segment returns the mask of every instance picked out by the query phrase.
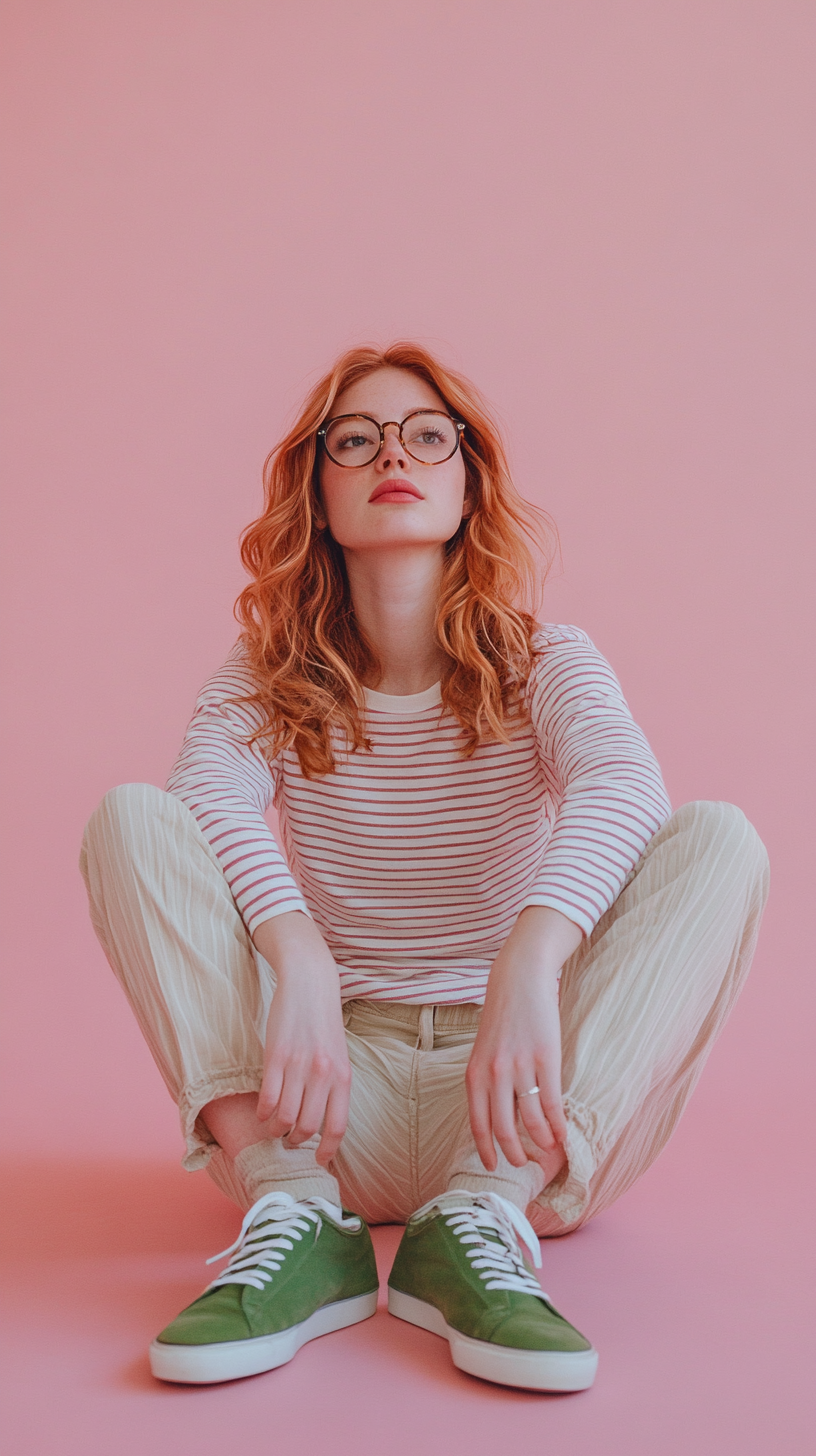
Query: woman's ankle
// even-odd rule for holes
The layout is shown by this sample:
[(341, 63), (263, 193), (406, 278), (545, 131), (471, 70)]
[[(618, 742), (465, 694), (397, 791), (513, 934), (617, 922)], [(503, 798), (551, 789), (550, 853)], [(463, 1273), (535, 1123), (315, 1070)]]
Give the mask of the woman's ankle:
[(243, 1150), (265, 1140), (265, 1128), (257, 1117), (258, 1093), (236, 1093), (210, 1101), (201, 1109), (200, 1117), (227, 1157), (234, 1162)]
[(265, 1139), (244, 1148), (234, 1159), (235, 1170), (245, 1189), (250, 1205), (266, 1194), (274, 1192), (287, 1193), (297, 1200), (313, 1197), (321, 1197), (334, 1204), (341, 1204), (338, 1181), (316, 1161), (315, 1153), (319, 1140), (317, 1136), (296, 1149), (286, 1148), (280, 1140)]

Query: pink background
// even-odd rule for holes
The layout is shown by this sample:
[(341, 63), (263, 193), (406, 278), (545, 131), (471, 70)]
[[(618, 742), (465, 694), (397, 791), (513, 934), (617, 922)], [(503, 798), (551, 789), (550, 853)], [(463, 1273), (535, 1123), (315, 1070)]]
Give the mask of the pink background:
[[(200, 684), (234, 639), (231, 604), (241, 584), (236, 538), (260, 505), (260, 465), (314, 377), (350, 342), (419, 337), (480, 383), (505, 423), (519, 487), (559, 523), (564, 563), (548, 589), (545, 616), (583, 625), (610, 659), (661, 761), (674, 803), (698, 796), (734, 800), (750, 815), (771, 851), (774, 887), (754, 973), (672, 1149), (605, 1226), (625, 1233), (697, 1217), (702, 1246), (714, 1221), (742, 1248), (724, 1308), (755, 1278), (756, 1258), (783, 1243), (794, 1262), (769, 1280), (788, 1291), (800, 1281), (812, 1149), (813, 985), (813, 697), (814, 9), (808, 0), (416, 0), (408, 7), (389, 0), (12, 0), (6, 6), (5, 95), (10, 143), (7, 337), (10, 628), (3, 677), (11, 724), (3, 756), (9, 802), (6, 869), (5, 1154), (29, 1167), (29, 1192), (105, 1159), (151, 1161), (169, 1204), (194, 1196), (163, 1169), (180, 1153), (176, 1116), (90, 930), (76, 859), (83, 823), (106, 788), (125, 780), (164, 781)], [(699, 1431), (678, 1384), (673, 1422), (631, 1417), (639, 1386), (630, 1370), (617, 1447), (605, 1414), (603, 1451), (657, 1450), (709, 1450), (767, 1450), (780, 1413), (735, 1401), (721, 1429), (701, 1393)], [(142, 1419), (159, 1451), (179, 1409), (144, 1380)], [(201, 1248), (217, 1247), (224, 1210), (200, 1179), (198, 1220), (213, 1219)], [(799, 1395), (783, 1399), (789, 1452), (800, 1451)], [(554, 1402), (552, 1430), (566, 1434), (578, 1406)], [(488, 1451), (485, 1409), (467, 1441)], [(586, 1269), (577, 1241), (552, 1256)], [(26, 1425), (18, 1451), (45, 1449)], [(236, 1390), (196, 1398), (234, 1403)], [(382, 1430), (363, 1453), (389, 1448)], [(671, 1257), (662, 1245), (651, 1278)]]

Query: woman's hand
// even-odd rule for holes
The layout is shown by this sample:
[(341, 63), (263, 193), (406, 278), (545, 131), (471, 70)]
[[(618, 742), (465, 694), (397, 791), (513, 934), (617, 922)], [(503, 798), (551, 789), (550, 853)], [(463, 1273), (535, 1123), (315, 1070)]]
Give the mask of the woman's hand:
[[(485, 1002), (466, 1077), (471, 1126), (477, 1149), (486, 1170), (493, 1172), (497, 1165), (494, 1139), (512, 1165), (520, 1167), (529, 1161), (518, 1135), (516, 1111), (533, 1142), (543, 1155), (550, 1154), (567, 1138), (561, 1087), (561, 1038), (557, 980), (563, 963), (581, 942), (582, 932), (574, 923), (554, 909), (533, 906), (523, 910), (491, 969)], [(538, 1095), (518, 1096), (537, 1086), (541, 1089)]]
[(267, 1023), (263, 1080), (256, 1113), (269, 1137), (286, 1137), (287, 1145), (297, 1147), (323, 1128), (316, 1159), (325, 1166), (336, 1153), (347, 1126), (351, 1072), (342, 1017), (339, 977), (336, 965), (315, 923), (297, 910), (263, 923), (254, 933), (254, 943), (276, 972), (277, 983)]

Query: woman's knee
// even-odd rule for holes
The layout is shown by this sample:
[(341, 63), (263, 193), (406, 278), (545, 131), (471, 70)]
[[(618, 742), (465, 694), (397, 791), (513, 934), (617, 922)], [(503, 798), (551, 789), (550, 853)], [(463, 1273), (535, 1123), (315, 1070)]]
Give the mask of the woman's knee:
[(132, 813), (134, 809), (141, 810), (152, 808), (159, 809), (165, 800), (172, 797), (163, 790), (151, 784), (138, 782), (118, 785), (107, 792), (100, 802), (99, 809), (115, 817), (125, 816)]
[(88, 854), (103, 848), (109, 849), (114, 845), (131, 844), (144, 837), (145, 829), (169, 813), (174, 816), (177, 810), (188, 812), (180, 802), (156, 786), (145, 783), (129, 783), (114, 787), (105, 794), (88, 821), (84, 830), (81, 862), (84, 867)]
[(721, 801), (693, 801), (682, 806), (673, 817), (678, 829), (691, 835), (698, 854), (709, 854), (719, 861), (743, 865), (746, 871), (763, 879), (767, 878), (769, 866), (767, 851), (757, 831), (740, 808), (732, 803)]

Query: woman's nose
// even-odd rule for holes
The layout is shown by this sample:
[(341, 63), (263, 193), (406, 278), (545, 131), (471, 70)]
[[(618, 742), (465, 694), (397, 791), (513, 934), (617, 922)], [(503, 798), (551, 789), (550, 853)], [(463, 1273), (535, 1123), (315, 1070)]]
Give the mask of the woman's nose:
[(398, 424), (389, 424), (384, 427), (385, 440), (376, 464), (382, 470), (395, 467), (408, 468), (408, 457), (400, 440)]

